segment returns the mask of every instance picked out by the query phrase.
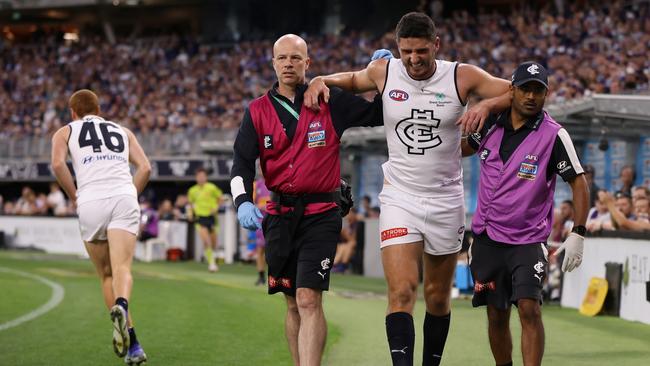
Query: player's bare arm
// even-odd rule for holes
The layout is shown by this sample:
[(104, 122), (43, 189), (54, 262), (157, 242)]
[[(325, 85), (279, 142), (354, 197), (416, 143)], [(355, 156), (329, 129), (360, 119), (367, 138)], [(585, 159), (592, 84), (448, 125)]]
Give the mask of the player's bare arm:
[(68, 146), (67, 142), (71, 132), (70, 126), (64, 126), (55, 133), (52, 138), (52, 143), (51, 164), (52, 170), (58, 182), (66, 193), (70, 200), (74, 202), (76, 201), (76, 187), (71, 173), (66, 163), (68, 152)]
[(385, 81), (388, 60), (384, 59), (379, 59), (370, 62), (366, 68), (362, 70), (353, 72), (345, 72), (324, 76), (320, 76), (312, 79), (307, 90), (304, 95), (304, 103), (306, 107), (316, 110), (319, 108), (318, 103), (319, 97), (323, 97), (324, 102), (329, 102), (329, 87), (333, 86), (356, 93), (360, 93), (375, 90), (379, 91), (383, 90)]
[(129, 139), (129, 160), (136, 168), (135, 174), (133, 176), (133, 182), (139, 195), (143, 191), (149, 180), (151, 169), (151, 165), (142, 148), (138, 142), (134, 134), (128, 129), (124, 127)]
[(586, 225), (587, 216), (590, 208), (589, 203), (589, 187), (584, 174), (580, 174), (572, 180), (568, 182), (572, 191), (575, 214), (574, 217), (574, 226), (582, 226)]
[(70, 127), (66, 126), (59, 129), (52, 137), (52, 147), (51, 162), (52, 170), (57, 180), (71, 200), (76, 201), (76, 187), (71, 173), (66, 163), (68, 152), (68, 147), (67, 142), (71, 132)]
[(462, 101), (466, 103), (468, 99), (471, 95), (475, 95), (483, 99), (467, 111), (456, 123), (461, 126), (461, 132), (465, 135), (476, 131), (480, 131), (487, 117), (491, 113), (495, 113), (504, 110), (510, 106), (511, 99), (510, 92), (510, 82), (504, 79), (495, 77), (480, 68), (473, 65), (459, 63), (457, 77), (458, 88)]

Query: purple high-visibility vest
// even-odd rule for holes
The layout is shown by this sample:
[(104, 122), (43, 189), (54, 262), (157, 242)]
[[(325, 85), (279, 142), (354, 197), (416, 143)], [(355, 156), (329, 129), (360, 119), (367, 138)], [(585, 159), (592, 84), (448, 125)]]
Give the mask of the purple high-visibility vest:
[(555, 174), (547, 181), (548, 165), (556, 138), (561, 126), (544, 111), (543, 121), (520, 144), (505, 163), (500, 158), (499, 151), (504, 133), (503, 126), (495, 125), (482, 140), (478, 150), (480, 161), (480, 176), (477, 208), (472, 221), (472, 229), (477, 235), (486, 231), (491, 240), (509, 244), (524, 244), (545, 242), (551, 232), (553, 211), (553, 201), (556, 179)]

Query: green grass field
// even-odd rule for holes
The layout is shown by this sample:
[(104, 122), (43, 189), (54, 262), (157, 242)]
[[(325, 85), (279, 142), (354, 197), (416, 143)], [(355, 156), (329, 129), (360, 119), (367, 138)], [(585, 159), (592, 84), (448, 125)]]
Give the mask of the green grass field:
[[(291, 365), (283, 333), (284, 301), (281, 295), (268, 296), (263, 288), (253, 286), (255, 271), (251, 265), (223, 266), (218, 274), (209, 274), (202, 265), (194, 263), (135, 263), (134, 268), (135, 285), (130, 307), (141, 342), (149, 357), (149, 365)], [(115, 365), (124, 364), (112, 353), (110, 321), (101, 297), (99, 282), (90, 261), (66, 257), (27, 252), (0, 252), (0, 326), (38, 308), (49, 300), (52, 289), (35, 279), (2, 269), (12, 269), (40, 276), (62, 285), (65, 290), (64, 299), (57, 307), (37, 318), (8, 329), (0, 330), (0, 365)], [(543, 312), (547, 337), (544, 363), (548, 365), (650, 365), (650, 326), (610, 317), (587, 318), (578, 314), (576, 310), (545, 305)], [(351, 276), (333, 275), (333, 289), (324, 298), (329, 330), (324, 365), (390, 365), (384, 330), (384, 281)], [(467, 299), (453, 302), (452, 325), (442, 365), (494, 365), (487, 340), (485, 311), (473, 308)], [(420, 359), (423, 304), (420, 300), (416, 308), (416, 360)], [(513, 313), (514, 364), (522, 365), (518, 344), (520, 333), (517, 316)]]

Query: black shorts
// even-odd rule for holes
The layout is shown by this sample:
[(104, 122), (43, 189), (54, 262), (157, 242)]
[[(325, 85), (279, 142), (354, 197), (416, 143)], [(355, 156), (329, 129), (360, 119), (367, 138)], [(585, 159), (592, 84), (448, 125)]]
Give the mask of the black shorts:
[(213, 228), (216, 224), (216, 220), (215, 216), (198, 216), (196, 220), (196, 223), (201, 226), (205, 227), (209, 230), (212, 230)]
[(297, 288), (308, 288), (320, 290), (328, 290), (330, 273), (336, 251), (337, 244), (342, 226), (342, 220), (338, 208), (326, 212), (302, 217), (296, 229), (291, 242), (287, 242), (287, 224), (283, 216), (275, 215), (266, 215), (262, 223), (266, 246), (265, 254), (268, 267), (268, 294), (282, 292), (290, 296), (295, 296)]
[(542, 288), (548, 265), (546, 243), (538, 243), (519, 245), (514, 245), (495, 242), (484, 233), (474, 236), (474, 240), (470, 249), (470, 267), (474, 281), (474, 295), (472, 301), (473, 306), (476, 307), (489, 304), (499, 309), (508, 309), (512, 303), (517, 305), (517, 301), (524, 298), (542, 300)]

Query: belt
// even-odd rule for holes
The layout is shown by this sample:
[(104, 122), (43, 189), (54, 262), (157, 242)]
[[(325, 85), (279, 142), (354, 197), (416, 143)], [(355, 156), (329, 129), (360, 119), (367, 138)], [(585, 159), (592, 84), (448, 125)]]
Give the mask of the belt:
[(271, 201), (285, 207), (293, 207), (302, 206), (313, 203), (331, 203), (329, 202), (338, 203), (339, 201), (339, 191), (333, 191), (335, 192), (314, 193), (310, 193), (299, 195), (293, 195), (271, 192)]

